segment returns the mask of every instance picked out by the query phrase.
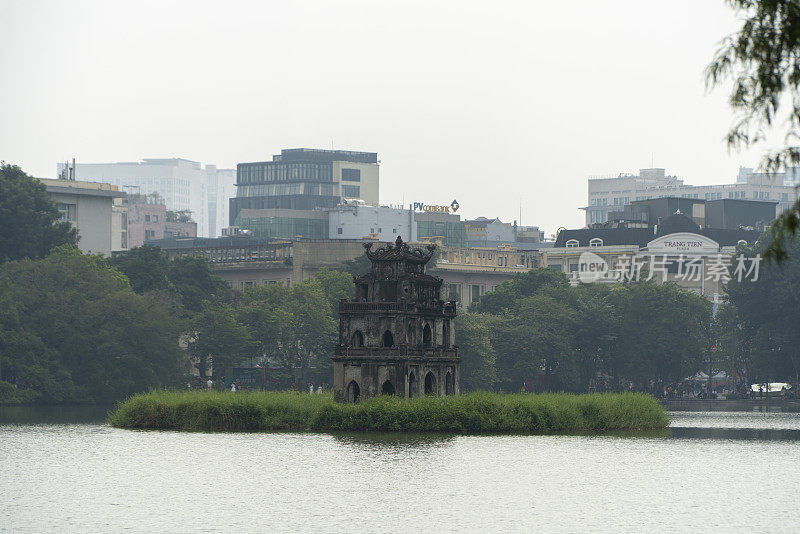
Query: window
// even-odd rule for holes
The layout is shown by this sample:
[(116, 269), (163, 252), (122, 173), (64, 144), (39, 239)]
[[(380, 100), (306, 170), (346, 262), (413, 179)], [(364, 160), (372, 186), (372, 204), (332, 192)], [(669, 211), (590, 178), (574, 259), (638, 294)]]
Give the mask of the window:
[(397, 233), (397, 229), (395, 228), (393, 228), (393, 234), (396, 234)]
[(578, 270), (578, 264), (576, 263), (570, 263), (569, 266), (569, 272), (577, 272)]
[(158, 222), (158, 215), (156, 214), (155, 213), (152, 217), (152, 222)]
[(76, 204), (71, 204), (59, 203), (58, 208), (61, 214), (60, 221), (76, 222)]
[(342, 180), (347, 181), (356, 181), (356, 182), (360, 181), (360, 169), (352, 169), (342, 168)]
[(151, 217), (150, 214), (146, 214), (145, 217), (145, 222), (149, 222), (151, 221)]
[(450, 300), (460, 301), (461, 284), (455, 283), (447, 284), (448, 298)]
[(342, 185), (342, 196), (348, 198), (360, 198), (360, 186), (356, 186)]
[(379, 227), (378, 229), (378, 233), (382, 233), (382, 228)]
[(560, 264), (549, 264), (548, 267), (556, 271), (561, 272), (562, 270), (562, 265)]
[(603, 246), (603, 240), (600, 238), (594, 238), (590, 240), (590, 247), (598, 247)]
[(578, 247), (579, 243), (578, 240), (574, 239), (569, 239), (571, 240), (566, 241), (566, 247), (569, 248), (573, 248)]
[(474, 284), (469, 286), (470, 290), (470, 303), (476, 302), (479, 300), (481, 295), (483, 291), (483, 285)]

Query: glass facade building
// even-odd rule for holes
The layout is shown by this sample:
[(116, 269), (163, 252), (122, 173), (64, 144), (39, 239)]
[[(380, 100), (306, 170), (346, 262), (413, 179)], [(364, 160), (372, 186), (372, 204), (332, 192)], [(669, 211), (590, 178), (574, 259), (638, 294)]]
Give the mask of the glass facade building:
[(441, 237), (443, 246), (458, 248), (463, 248), (467, 246), (467, 238), (464, 223), (460, 221), (458, 216), (451, 216), (455, 220), (448, 220), (424, 219), (418, 214), (416, 215), (417, 235), (417, 239)]
[[(237, 166), (237, 196), (230, 200), (230, 223), (235, 224), (241, 209), (283, 209), (306, 210), (335, 207), (340, 203), (342, 197), (360, 199), (363, 192), (361, 185), (363, 167), (378, 167), (377, 153), (334, 150), (304, 149), (284, 149), (269, 162), (242, 163)], [(375, 175), (375, 188), (377, 188), (377, 169)]]
[(329, 222), (326, 215), (325, 219), (317, 218), (291, 217), (260, 217), (256, 218), (238, 217), (235, 225), (248, 229), (255, 238), (289, 238), (300, 237), (308, 239), (327, 239), (329, 232)]

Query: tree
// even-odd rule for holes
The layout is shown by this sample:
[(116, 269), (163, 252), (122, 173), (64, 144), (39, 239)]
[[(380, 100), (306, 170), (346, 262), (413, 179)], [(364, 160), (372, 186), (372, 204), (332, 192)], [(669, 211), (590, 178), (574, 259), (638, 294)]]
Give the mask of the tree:
[(214, 374), (220, 376), (233, 366), (254, 354), (255, 345), (246, 326), (242, 324), (237, 320), (234, 309), (230, 305), (219, 301), (211, 302), (205, 301), (201, 312), (193, 319), (193, 338), (189, 345), (189, 349), (195, 360), (201, 376), (206, 376), (209, 368), (213, 366)]
[(65, 245), (57, 248), (45, 259), (8, 262), (0, 266), (0, 292), (4, 306), (0, 316), (0, 378), (34, 392), (44, 401), (111, 401), (149, 388), (178, 383), (185, 371), (183, 356), (177, 342), (185, 327), (184, 323), (173, 315), (170, 309), (151, 296), (134, 294), (124, 274), (110, 267), (102, 257), (83, 254), (73, 247)]
[(201, 256), (180, 256), (171, 260), (167, 275), (172, 288), (179, 294), (183, 305), (190, 312), (200, 312), (204, 301), (227, 294), (230, 290), (230, 286), (223, 280), (212, 272), (207, 260)]
[(621, 312), (621, 321), (617, 354), (613, 365), (618, 374), (634, 382), (638, 389), (646, 389), (650, 380), (665, 383), (678, 381), (703, 368), (709, 346), (706, 330), (711, 323), (711, 305), (705, 298), (681, 289), (675, 284), (640, 283), (621, 288), (617, 296)]
[(466, 390), (492, 390), (497, 382), (496, 364), (496, 356), (491, 341), (491, 331), (497, 318), (487, 314), (465, 313), (457, 316), (455, 326), (456, 343), (459, 349), (461, 389)]
[(594, 385), (594, 380), (598, 371), (607, 369), (617, 344), (620, 326), (620, 314), (612, 295), (612, 290), (609, 286), (598, 284), (583, 284), (569, 291), (573, 296), (573, 306), (575, 310), (575, 326), (572, 333), (575, 363), (578, 369), (580, 389), (587, 390)]
[[(760, 166), (772, 172), (800, 164), (800, 43), (800, 4), (795, 0), (726, 0), (736, 12), (744, 15), (741, 29), (724, 40), (720, 49), (706, 69), (707, 86), (716, 86), (730, 80), (734, 83), (728, 100), (735, 114), (735, 123), (727, 135), (728, 148), (749, 147), (764, 141), (777, 122), (785, 125), (784, 148), (767, 152)], [(775, 238), (765, 253), (767, 257), (781, 261), (786, 258), (786, 239), (794, 236), (800, 229), (800, 199), (791, 208), (779, 216), (771, 228)]]
[(166, 218), (167, 222), (182, 223), (194, 222), (192, 219), (190, 210), (176, 210), (178, 211), (166, 210)]
[(521, 298), (532, 296), (542, 289), (549, 286), (562, 287), (568, 287), (567, 277), (562, 273), (549, 268), (537, 268), (524, 273), (517, 274), (510, 280), (502, 283), (493, 291), (482, 296), (478, 302), (472, 305), (474, 312), (498, 314), (504, 310), (512, 308)]
[(371, 268), (371, 262), (365, 253), (351, 260), (345, 260), (343, 263), (343, 271), (357, 277), (370, 272)]
[(314, 278), (319, 284), (325, 296), (326, 300), (330, 305), (332, 314), (338, 314), (340, 300), (345, 299), (352, 299), (355, 292), (355, 288), (352, 275), (323, 267), (316, 274)]
[(60, 221), (61, 215), (57, 207), (47, 195), (45, 186), (38, 180), (28, 175), (17, 166), (0, 162), (0, 262), (26, 258), (37, 259), (46, 256), (52, 248), (66, 244), (77, 244), (78, 238), (77, 230), (68, 222)]
[[(757, 280), (733, 278), (727, 285), (728, 298), (735, 311), (735, 318), (730, 319), (739, 327), (745, 353), (738, 357), (747, 364), (753, 381), (766, 381), (778, 378), (789, 379), (797, 383), (800, 375), (800, 333), (797, 329), (800, 313), (797, 304), (800, 299), (800, 242), (791, 242), (786, 249), (788, 258), (779, 265), (769, 264), (761, 268)], [(740, 249), (747, 256), (753, 257), (771, 246), (767, 236), (763, 236), (756, 244)]]
[(146, 244), (123, 253), (116, 255), (109, 260), (110, 265), (118, 269), (127, 276), (134, 291), (138, 293), (170, 289), (170, 282), (168, 276), (170, 269), (170, 261), (168, 255), (158, 247)]
[(506, 312), (498, 321), (491, 339), (497, 355), (498, 372), (501, 380), (507, 389), (515, 390), (520, 388), (524, 379), (529, 378), (542, 377), (543, 387), (548, 390), (560, 388), (554, 375), (562, 374), (562, 382), (568, 379), (571, 349), (569, 334), (574, 316), (573, 311), (567, 304), (542, 294), (535, 294), (519, 300), (514, 310)]

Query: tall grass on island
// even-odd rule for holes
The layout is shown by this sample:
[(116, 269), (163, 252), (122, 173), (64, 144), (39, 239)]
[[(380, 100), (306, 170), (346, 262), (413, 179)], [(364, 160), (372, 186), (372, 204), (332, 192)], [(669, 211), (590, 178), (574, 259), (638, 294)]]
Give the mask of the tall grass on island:
[(559, 393), (537, 394), (505, 394), (478, 392), (457, 396), (404, 399), (392, 396), (383, 396), (364, 400), (356, 404), (336, 404), (331, 393), (313, 394), (294, 392), (265, 392), (154, 391), (133, 396), (119, 404), (109, 419), (112, 426), (133, 429), (152, 429), (219, 432), (288, 430), (295, 431), (347, 431), (448, 432), (466, 434), (497, 433), (526, 433), (533, 434), (646, 430), (666, 429), (669, 420), (662, 406), (652, 396), (636, 393), (609, 393), (576, 395)]

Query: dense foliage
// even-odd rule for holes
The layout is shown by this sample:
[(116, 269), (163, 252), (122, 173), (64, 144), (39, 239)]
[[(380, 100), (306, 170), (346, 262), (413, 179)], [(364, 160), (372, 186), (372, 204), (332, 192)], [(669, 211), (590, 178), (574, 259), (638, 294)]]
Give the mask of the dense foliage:
[(505, 391), (517, 391), (524, 386), (538, 390), (565, 390), (576, 391), (629, 389), (657, 391), (661, 384), (677, 381), (700, 370), (707, 357), (711, 319), (711, 306), (704, 298), (670, 284), (643, 283), (611, 286), (594, 284), (571, 287), (562, 273), (544, 268), (518, 275), (484, 296), (459, 318), (456, 336), (462, 356), (462, 373), (465, 388), (490, 389), (498, 385)]
[(458, 396), (405, 399), (389, 396), (367, 399), (357, 404), (336, 404), (331, 394), (314, 395), (292, 392), (219, 393), (200, 391), (158, 391), (133, 397), (120, 404), (110, 418), (111, 424), (118, 427), (196, 431), (255, 431), (278, 430), (435, 432), (451, 432), (467, 434), (488, 433), (558, 433), (582, 431), (656, 430), (665, 428), (669, 422), (664, 410), (652, 397), (635, 393), (579, 395), (552, 394), (536, 395), (503, 395), (481, 392)]
[[(800, 331), (797, 327), (800, 320), (800, 243), (792, 242), (783, 245), (788, 255), (786, 261), (762, 264), (757, 279), (731, 280), (727, 285), (729, 305), (721, 308), (717, 316), (716, 328), (714, 333), (717, 346), (714, 356), (717, 366), (743, 378), (747, 378), (746, 382), (783, 381), (797, 384), (800, 377)], [(764, 236), (756, 244), (741, 248), (741, 252), (750, 257), (764, 253), (770, 246), (768, 237)]]
[(216, 376), (221, 377), (230, 368), (250, 358), (262, 365), (281, 372), (282, 385), (290, 386), (296, 383), (303, 386), (310, 380), (317, 383), (330, 381), (332, 370), (331, 356), (338, 332), (338, 304), (340, 299), (352, 298), (354, 290), (352, 277), (348, 274), (322, 268), (314, 278), (290, 287), (276, 284), (247, 288), (232, 298), (209, 301), (195, 319), (190, 350), (200, 370), (204, 371), (212, 367)]
[(53, 247), (66, 244), (76, 244), (78, 239), (76, 230), (67, 222), (60, 221), (60, 212), (47, 195), (45, 186), (38, 180), (28, 175), (17, 166), (0, 162), (0, 262), (25, 258), (37, 259), (46, 256)]
[(104, 258), (83, 254), (72, 246), (62, 246), (43, 259), (14, 261), (0, 265), (0, 381), (5, 381), (3, 399), (12, 400), (55, 402), (70, 401), (107, 401), (120, 398), (148, 388), (175, 383), (184, 371), (177, 341), (185, 325), (173, 313), (170, 305), (154, 295), (138, 295), (131, 288), (125, 276), (109, 266)]

